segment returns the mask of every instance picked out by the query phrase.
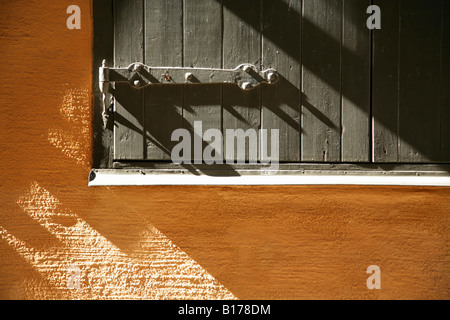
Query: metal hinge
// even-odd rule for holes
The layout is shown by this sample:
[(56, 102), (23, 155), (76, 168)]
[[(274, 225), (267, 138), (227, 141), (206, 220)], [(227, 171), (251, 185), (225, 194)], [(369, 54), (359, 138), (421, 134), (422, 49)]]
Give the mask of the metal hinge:
[(256, 87), (262, 83), (273, 84), (277, 83), (279, 78), (278, 72), (274, 69), (268, 69), (260, 72), (254, 65), (248, 64), (241, 64), (237, 68), (233, 69), (197, 68), (167, 67), (155, 67), (147, 66), (139, 62), (133, 63), (126, 68), (107, 68), (105, 59), (99, 71), (99, 86), (103, 96), (103, 103), (104, 107), (103, 114), (103, 118), (105, 127), (109, 117), (107, 98), (110, 83), (128, 83), (138, 89), (140, 89), (155, 84), (220, 84), (227, 83), (236, 84), (246, 91)]

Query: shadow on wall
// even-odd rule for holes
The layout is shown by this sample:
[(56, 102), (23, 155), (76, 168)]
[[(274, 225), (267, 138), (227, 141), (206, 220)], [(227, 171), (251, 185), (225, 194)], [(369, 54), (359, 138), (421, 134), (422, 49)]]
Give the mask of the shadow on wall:
[(68, 157), (76, 160), (77, 164), (86, 167), (90, 165), (90, 159), (89, 155), (86, 151), (86, 146), (90, 145), (91, 133), (90, 128), (91, 124), (90, 91), (85, 87), (80, 89), (70, 89), (64, 94), (62, 103), (60, 107), (60, 114), (63, 120), (68, 123), (63, 128), (51, 128), (48, 132), (48, 139), (51, 144), (61, 151)]
[[(65, 23), (64, 6), (60, 2), (40, 0), (29, 6), (23, 1), (7, 2), (13, 9), (0, 11), (0, 26), (13, 38), (7, 43), (8, 53), (0, 63), (15, 81), (6, 81), (0, 89), (2, 110), (2, 165), (0, 209), (1, 276), (0, 280), (2, 299), (18, 294), (10, 283), (19, 281), (23, 294), (12, 298), (53, 298), (82, 299), (122, 297), (155, 299), (186, 298), (322, 298), (448, 298), (447, 226), (449, 201), (448, 190), (424, 188), (314, 187), (207, 187), (87, 188), (87, 177), (90, 167), (90, 125), (86, 126), (87, 116), (90, 112), (90, 57), (73, 50), (73, 42), (79, 43), (81, 52), (91, 52), (89, 34), (66, 33)], [(379, 265), (383, 273), (383, 291), (370, 293), (366, 287), (366, 267), (373, 264)], [(67, 289), (71, 265), (80, 270), (80, 293)], [(29, 11), (36, 14), (24, 30), (18, 26)], [(65, 74), (53, 61), (65, 61)], [(90, 1), (80, 1), (87, 13)], [(38, 14), (45, 2), (48, 11)], [(28, 60), (18, 54), (26, 52)], [(55, 37), (53, 43), (47, 37)]]
[[(140, 241), (141, 250), (132, 255), (126, 254), (64, 205), (35, 181), (26, 194), (18, 200), (18, 204), (25, 214), (45, 228), (61, 245), (41, 250), (37, 249), (8, 232), (4, 227), (0, 226), (0, 237), (37, 271), (58, 293), (61, 299), (236, 299), (233, 295), (216, 280), (157, 230), (150, 226), (141, 235), (146, 237)], [(26, 292), (27, 298), (33, 298), (33, 292)]]

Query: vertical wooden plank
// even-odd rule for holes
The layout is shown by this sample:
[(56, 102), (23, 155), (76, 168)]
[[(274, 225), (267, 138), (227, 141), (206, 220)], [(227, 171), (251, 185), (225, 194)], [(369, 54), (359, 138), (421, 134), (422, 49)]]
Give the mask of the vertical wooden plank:
[(341, 160), (341, 52), (342, 20), (342, 0), (312, 0), (303, 2), (302, 37), (302, 90), (303, 94), (302, 105), (302, 160), (318, 162), (337, 162)]
[[(260, 61), (260, 0), (228, 0), (224, 2), (223, 15), (224, 19), (223, 52), (224, 56), (223, 67), (233, 69), (243, 63), (250, 63), (256, 65), (259, 69)], [(228, 129), (242, 129), (246, 131), (253, 128), (257, 133), (260, 128), (260, 87), (249, 90), (243, 90), (235, 85), (224, 85), (223, 90), (223, 133)], [(259, 158), (249, 158), (249, 152), (250, 148), (254, 149), (258, 155), (258, 141), (255, 145), (247, 145), (245, 159), (238, 159), (236, 153), (225, 158), (226, 160), (255, 161)], [(226, 151), (226, 139), (224, 145)], [(241, 18), (245, 14), (245, 19)]]
[(420, 0), (410, 0), (401, 2), (400, 74), (400, 162), (429, 162), (438, 161), (440, 157), (440, 123), (439, 114), (441, 34), (442, 8), (441, 0), (424, 1)]
[(114, 54), (115, 60), (115, 67), (125, 67), (134, 62), (143, 62), (143, 50), (144, 46), (143, 37), (143, 0), (127, 1), (129, 0), (114, 0), (115, 36), (115, 50)]
[(442, 33), (441, 40), (442, 38), (441, 77), (441, 104), (440, 108), (441, 114), (441, 124), (440, 122), (441, 130), (441, 161), (444, 162), (450, 163), (450, 1), (443, 0), (443, 10)]
[[(143, 90), (135, 89), (128, 84), (115, 84), (114, 96), (115, 98), (114, 131), (114, 158), (117, 160), (142, 160), (144, 155), (143, 114)], [(114, 49), (115, 67), (125, 67), (134, 62), (143, 62), (143, 51), (144, 44), (143, 31), (144, 24), (143, 19), (143, 0), (128, 1), (126, 0), (115, 0), (114, 4), (115, 20), (115, 33), (114, 37), (115, 41)]]
[(153, 66), (165, 66), (169, 67), (182, 66), (183, 60), (183, 0), (145, 0), (145, 54), (146, 64)]
[(277, 86), (262, 86), (262, 129), (267, 129), (269, 133), (271, 129), (279, 129), (279, 161), (300, 161), (300, 32), (301, 10), (301, 1), (293, 1), (283, 0), (277, 1), (263, 0), (263, 54), (262, 61), (263, 68), (275, 68), (281, 76)]
[[(154, 66), (171, 66), (173, 67), (182, 66), (183, 60), (183, 4), (182, 0), (145, 0), (145, 61), (147, 65)], [(172, 132), (177, 129), (182, 127), (182, 109), (183, 89), (182, 85), (171, 85), (169, 86), (158, 85), (145, 88), (145, 104), (144, 111), (145, 119), (146, 159), (151, 160), (171, 160), (171, 151), (174, 145), (171, 139)]]
[(341, 64), (342, 72), (342, 128), (341, 145), (342, 151), (341, 160), (344, 162), (369, 162), (371, 150), (370, 131), (370, 95), (371, 75), (370, 71), (371, 55), (371, 32), (366, 25), (367, 15), (363, 14), (371, 4), (371, 0), (343, 0), (343, 9), (344, 15), (342, 41), (342, 60)]
[(184, 66), (189, 67), (220, 68), (222, 59), (222, 8), (221, 1), (211, 0), (184, 0), (184, 25), (185, 29), (184, 36)]
[[(222, 8), (221, 1), (209, 0), (184, 0), (184, 66), (191, 67), (218, 68), (222, 68)], [(193, 138), (195, 121), (202, 122), (203, 132), (211, 128), (220, 130), (222, 125), (222, 85), (186, 85), (184, 90), (183, 113), (183, 126), (191, 132)], [(193, 159), (196, 163), (200, 162), (200, 155), (192, 152)], [(196, 138), (202, 138), (198, 134)]]
[(399, 142), (398, 128), (399, 118), (399, 57), (400, 5), (400, 1), (384, 0), (377, 0), (373, 2), (382, 9), (382, 29), (373, 31), (373, 67), (372, 98), (373, 104), (372, 108), (373, 126), (373, 161), (381, 163), (394, 162), (398, 162), (399, 158), (398, 150)]

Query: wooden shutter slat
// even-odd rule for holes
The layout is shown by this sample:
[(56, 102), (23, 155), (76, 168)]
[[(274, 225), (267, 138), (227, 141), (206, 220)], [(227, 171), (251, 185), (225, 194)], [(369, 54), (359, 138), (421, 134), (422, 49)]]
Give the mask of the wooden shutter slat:
[(363, 14), (371, 4), (371, 0), (344, 0), (343, 5), (344, 18), (343, 23), (342, 45), (341, 52), (342, 58), (341, 62), (342, 74), (342, 100), (341, 119), (342, 127), (341, 146), (342, 150), (341, 161), (346, 162), (370, 162), (371, 147), (370, 134), (371, 129), (370, 118), (370, 92), (371, 78), (370, 67), (371, 33), (366, 25), (367, 15)]
[(400, 130), (400, 162), (431, 162), (440, 160), (440, 121), (439, 116), (440, 72), (441, 31), (442, 11), (441, 0), (422, 1), (418, 0), (411, 0), (401, 3), (400, 60)]
[(399, 158), (398, 148), (399, 144), (398, 130), (399, 120), (398, 115), (399, 111), (398, 107), (399, 91), (399, 67), (398, 63), (399, 55), (400, 26), (399, 21), (400, 17), (399, 12), (399, 1), (385, 0), (378, 0), (374, 3), (383, 9), (382, 29), (374, 31), (373, 36), (373, 90), (372, 106), (373, 128), (373, 161), (378, 163), (389, 162), (398, 162)]
[[(220, 1), (210, 0), (202, 0), (188, 1), (184, 0), (184, 66), (189, 67), (222, 68), (222, 7)], [(217, 85), (185, 85), (184, 90), (183, 113), (183, 126), (191, 132), (191, 136), (194, 137), (194, 121), (201, 121), (203, 126), (203, 132), (211, 128), (221, 129), (222, 123), (222, 84)], [(192, 152), (193, 161), (200, 161), (200, 155), (196, 156), (195, 152)], [(203, 143), (202, 151), (207, 144)]]
[[(182, 0), (147, 0), (145, 3), (145, 63), (151, 66), (182, 66), (183, 58), (183, 4)], [(174, 145), (171, 139), (172, 132), (177, 129), (182, 127), (182, 111), (183, 89), (182, 85), (171, 86), (152, 86), (145, 88), (145, 105), (144, 109), (146, 140), (145, 147), (147, 160), (171, 160), (171, 151)]]
[[(143, 100), (144, 102), (143, 90), (138, 90), (133, 88), (127, 84), (118, 84), (115, 85), (114, 96), (116, 101), (115, 106), (114, 129), (114, 158), (117, 160), (142, 160), (144, 156), (143, 113)], [(114, 47), (115, 67), (125, 67), (134, 62), (143, 61), (144, 56), (143, 21), (143, 0), (136, 0), (132, 1), (124, 0), (114, 0), (115, 22), (115, 43)]]
[[(229, 0), (224, 2), (223, 14), (224, 16), (224, 34), (223, 39), (224, 61), (223, 68), (234, 68), (243, 63), (250, 63), (260, 68), (260, 11), (260, 0), (250, 0), (246, 1), (238, 0)], [(259, 130), (260, 126), (260, 114), (261, 94), (260, 85), (256, 88), (246, 91), (235, 85), (223, 85), (223, 132), (225, 133), (227, 129), (242, 129), (245, 131), (249, 129)], [(258, 160), (258, 144), (246, 147), (245, 159), (237, 159), (236, 151), (232, 156), (225, 159), (236, 160), (254, 161)], [(256, 158), (249, 158), (249, 147), (256, 149)], [(225, 138), (224, 143), (224, 152), (225, 154), (227, 144)]]
[(300, 161), (300, 30), (301, 12), (300, 1), (281, 1), (263, 0), (263, 69), (274, 67), (281, 76), (279, 83), (275, 86), (263, 86), (262, 91), (262, 129), (267, 129), (269, 133), (271, 129), (279, 129), (279, 161)]
[(319, 0), (315, 1), (304, 1), (304, 6), (302, 28), (302, 80), (303, 88), (302, 111), (302, 160), (314, 162), (336, 162), (341, 161), (341, 54), (342, 20), (342, 1), (327, 0), (327, 1)]

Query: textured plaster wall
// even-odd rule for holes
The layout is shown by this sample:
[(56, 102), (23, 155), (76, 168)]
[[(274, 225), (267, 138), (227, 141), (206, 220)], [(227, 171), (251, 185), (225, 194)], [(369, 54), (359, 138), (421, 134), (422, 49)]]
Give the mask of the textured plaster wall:
[[(0, 69), (2, 73), (0, 95), (0, 299), (94, 299), (98, 298), (197, 299), (260, 299), (329, 299), (356, 298), (361, 299), (450, 298), (450, 262), (449, 247), (450, 189), (440, 188), (326, 187), (143, 187), (88, 188), (87, 179), (91, 163), (92, 57), (92, 36), (91, 1), (0, 0)], [(66, 8), (72, 4), (80, 5), (82, 14), (82, 30), (66, 29)], [(366, 267), (376, 264), (381, 268), (382, 289), (373, 291), (366, 288)], [(67, 281), (73, 279), (70, 267), (79, 268), (80, 288), (68, 289)]]

